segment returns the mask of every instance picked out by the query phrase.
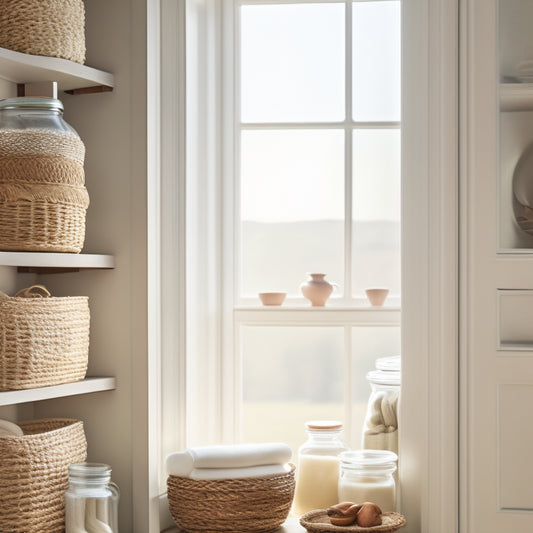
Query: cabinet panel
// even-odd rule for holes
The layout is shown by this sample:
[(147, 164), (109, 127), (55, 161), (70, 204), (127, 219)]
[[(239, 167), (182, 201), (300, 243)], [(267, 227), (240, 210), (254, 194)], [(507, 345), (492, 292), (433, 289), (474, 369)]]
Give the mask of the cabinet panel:
[(517, 385), (508, 384), (499, 386), (498, 395), (498, 439), (499, 443), (498, 458), (499, 494), (499, 509), (504, 510), (528, 510), (533, 511), (533, 492), (532, 488), (533, 472), (533, 463), (531, 459), (531, 451), (533, 447), (533, 426), (529, 423), (533, 398), (533, 385)]

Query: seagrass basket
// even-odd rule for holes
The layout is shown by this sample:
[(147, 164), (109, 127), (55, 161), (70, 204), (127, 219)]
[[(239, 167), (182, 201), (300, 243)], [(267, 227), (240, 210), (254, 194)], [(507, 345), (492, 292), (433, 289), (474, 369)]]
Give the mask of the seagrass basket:
[[(26, 290), (28, 297), (18, 296), (9, 297), (0, 291), (0, 391), (26, 389), (79, 381), (85, 377), (88, 363), (90, 316), (88, 297), (51, 297), (47, 290), (38, 285)], [(41, 297), (32, 297), (31, 291), (37, 292), (37, 287), (47, 292)]]
[(85, 60), (85, 10), (83, 0), (0, 0), (0, 46), (9, 49), (29, 54), (63, 58), (83, 64)]
[(55, 418), (18, 423), (24, 432), (24, 436), (0, 436), (0, 531), (12, 533), (54, 533), (65, 532), (65, 523), (64, 494), (68, 486), (68, 465), (85, 461), (87, 456), (87, 445), (82, 422), (72, 419), (63, 419)]
[(15, 251), (34, 251), (79, 253), (84, 248), (86, 212), (89, 204), (89, 198), (86, 188), (61, 184), (30, 184), (14, 183), (10, 185), (0, 183), (0, 250)]
[(294, 495), (295, 481), (295, 469), (293, 465), (291, 471), (283, 474), (253, 478), (214, 480), (198, 480), (171, 475), (167, 479), (168, 498), (170, 511), (173, 519), (180, 529), (189, 533), (233, 533), (266, 532), (274, 530), (285, 521), (289, 513)]

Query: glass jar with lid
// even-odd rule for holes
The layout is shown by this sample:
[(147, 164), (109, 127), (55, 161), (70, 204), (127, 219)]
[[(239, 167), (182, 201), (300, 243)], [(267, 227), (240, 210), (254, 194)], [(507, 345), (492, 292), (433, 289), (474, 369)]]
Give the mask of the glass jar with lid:
[(369, 372), (366, 377), (371, 387), (371, 392), (368, 402), (363, 431), (362, 445), (363, 449), (389, 450), (398, 454), (398, 409), (401, 385), (400, 356), (379, 358), (376, 362), (376, 370)]
[(111, 481), (111, 469), (109, 465), (98, 463), (78, 463), (69, 466), (69, 486), (65, 496), (66, 520), (66, 533), (118, 533), (118, 512), (119, 490), (116, 484)]
[(63, 118), (63, 104), (59, 99), (40, 97), (20, 97), (0, 100), (0, 249), (16, 251), (80, 252), (83, 246), (85, 234), (85, 216), (90, 201), (85, 185), (84, 160), (85, 156), (85, 146), (75, 130)]
[(330, 506), (338, 503), (339, 454), (349, 449), (341, 439), (343, 431), (343, 424), (338, 421), (310, 421), (304, 425), (309, 439), (300, 447), (298, 453), (298, 465), (296, 473), (296, 485), (293, 505), (296, 513), (300, 515), (314, 509), (326, 509)]
[(383, 512), (391, 512), (395, 510), (396, 502), (396, 484), (393, 475), (396, 470), (397, 455), (391, 451), (383, 450), (359, 450), (340, 453), (340, 473), (338, 489), (339, 501), (350, 501), (355, 503), (372, 502), (378, 505)]

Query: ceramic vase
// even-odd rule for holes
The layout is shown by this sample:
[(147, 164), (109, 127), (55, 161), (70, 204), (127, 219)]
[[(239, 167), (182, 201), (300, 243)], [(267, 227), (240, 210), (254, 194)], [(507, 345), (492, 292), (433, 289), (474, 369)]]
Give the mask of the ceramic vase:
[(327, 274), (311, 273), (306, 281), (300, 285), (300, 289), (304, 297), (310, 301), (312, 306), (324, 306), (327, 300), (330, 296), (334, 288), (335, 284), (333, 284), (324, 279)]

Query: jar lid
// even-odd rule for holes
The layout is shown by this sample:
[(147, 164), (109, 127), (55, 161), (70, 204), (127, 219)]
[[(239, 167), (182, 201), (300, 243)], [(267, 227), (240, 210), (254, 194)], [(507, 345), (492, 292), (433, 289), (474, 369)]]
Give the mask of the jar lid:
[(347, 451), (339, 453), (339, 459), (343, 465), (347, 465), (356, 468), (361, 468), (361, 469), (369, 467), (378, 469), (396, 467), (396, 463), (398, 459), (397, 453), (387, 450), (378, 450), (366, 449), (364, 450)]
[(378, 370), (388, 371), (392, 371), (401, 372), (401, 358), (398, 354), (398, 356), (392, 356), (384, 357), (377, 359), (375, 365)]
[(81, 478), (88, 480), (94, 480), (109, 479), (111, 475), (112, 470), (110, 466), (103, 463), (91, 463), (86, 462), (82, 463), (77, 463), (69, 465), (68, 469), (70, 477)]
[(370, 383), (389, 386), (400, 386), (401, 382), (401, 372), (391, 371), (375, 370), (367, 373), (366, 378)]
[(305, 428), (308, 430), (338, 430), (343, 429), (343, 423), (339, 421), (331, 420), (318, 420), (314, 421), (309, 421), (305, 423)]
[(28, 108), (54, 110), (63, 112), (64, 108), (62, 102), (58, 99), (42, 97), (14, 97), (0, 100), (0, 110)]

